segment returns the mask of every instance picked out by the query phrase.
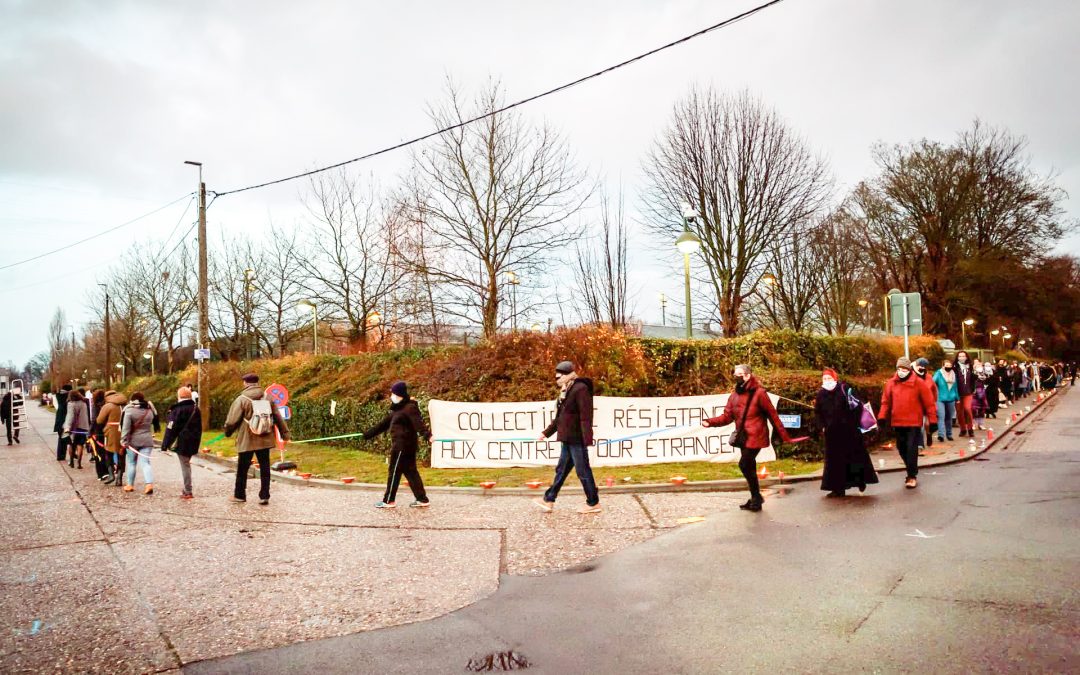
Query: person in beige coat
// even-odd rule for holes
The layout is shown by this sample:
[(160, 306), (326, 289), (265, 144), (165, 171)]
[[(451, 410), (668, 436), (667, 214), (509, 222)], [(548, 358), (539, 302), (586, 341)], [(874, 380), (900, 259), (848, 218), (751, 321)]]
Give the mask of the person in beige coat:
[[(272, 429), (268, 434), (256, 435), (250, 430), (249, 421), (254, 413), (254, 402), (266, 399), (265, 391), (259, 384), (259, 376), (253, 373), (248, 373), (242, 377), (245, 388), (233, 402), (226, 418), (225, 433), (227, 437), (237, 433), (236, 446), (238, 457), (238, 462), (234, 493), (232, 502), (245, 502), (247, 474), (254, 457), (258, 459), (260, 474), (259, 504), (264, 505), (269, 504), (270, 470), (270, 450), (276, 445), (276, 439)], [(289, 434), (287, 426), (276, 405), (272, 400), (268, 400), (274, 426), (283, 440), (288, 440)]]
[(111, 390), (105, 393), (105, 403), (98, 412), (96, 422), (104, 431), (106, 451), (114, 454), (115, 485), (122, 488), (125, 469), (125, 455), (121, 442), (121, 421), (124, 407), (128, 399), (122, 394)]

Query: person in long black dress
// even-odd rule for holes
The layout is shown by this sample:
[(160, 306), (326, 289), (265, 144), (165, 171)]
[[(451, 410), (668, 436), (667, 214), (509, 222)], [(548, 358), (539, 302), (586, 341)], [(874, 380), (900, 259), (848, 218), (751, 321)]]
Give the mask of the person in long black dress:
[(824, 431), (825, 445), (825, 458), (821, 489), (829, 492), (829, 497), (844, 497), (846, 489), (857, 488), (862, 492), (868, 484), (879, 483), (878, 478), (867, 450), (859, 423), (862, 410), (861, 402), (852, 409), (847, 394), (852, 389), (845, 383), (841, 383), (834, 369), (826, 368), (822, 374), (822, 387), (816, 396), (815, 411), (819, 430)]

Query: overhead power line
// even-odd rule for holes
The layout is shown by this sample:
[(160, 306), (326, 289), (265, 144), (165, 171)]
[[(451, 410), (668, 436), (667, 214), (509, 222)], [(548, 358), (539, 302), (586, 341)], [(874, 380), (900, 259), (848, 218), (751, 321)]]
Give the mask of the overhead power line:
[(407, 147), (485, 119), (548, 96), (576, 86), (614, 71), (686, 42), (731, 25), (782, 2), (784, 0), (772, 0), (691, 34), (648, 51), (606, 68), (545, 91), (509, 104), (497, 109), (397, 144), (357, 157), (327, 166), (290, 176), (257, 184), (225, 191), (215, 192), (216, 196), (223, 196), (283, 183), (338, 168)]
[(135, 223), (170, 207), (184, 199), (190, 197), (193, 193), (189, 192), (174, 200), (160, 207), (142, 215), (113, 227), (102, 231), (89, 237), (76, 241), (56, 249), (42, 253), (26, 259), (0, 266), (0, 271), (8, 269), (41, 259), (48, 256), (61, 252), (100, 237)]

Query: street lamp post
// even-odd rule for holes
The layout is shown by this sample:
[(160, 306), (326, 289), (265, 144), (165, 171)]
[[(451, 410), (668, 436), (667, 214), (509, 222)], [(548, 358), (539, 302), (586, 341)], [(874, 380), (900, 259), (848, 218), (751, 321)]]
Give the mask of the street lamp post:
[(862, 321), (864, 333), (868, 327), (867, 308), (869, 304), (869, 301), (865, 299), (859, 299), (858, 304), (860, 307), (860, 321)]
[(112, 370), (109, 364), (111, 364), (111, 340), (110, 317), (110, 300), (106, 283), (97, 284), (103, 288), (105, 295), (105, 318), (104, 322), (105, 342), (106, 388), (111, 387), (112, 381)]
[(659, 295), (659, 300), (662, 312), (662, 325), (666, 327), (666, 309), (667, 299), (665, 294), (661, 292)]
[(517, 319), (517, 288), (520, 283), (520, 280), (517, 274), (513, 271), (508, 271), (506, 274), (508, 282), (511, 286), (511, 291), (512, 331), (516, 333), (517, 327), (516, 321)]
[(251, 291), (252, 289), (251, 280), (254, 270), (250, 268), (244, 269), (244, 290), (245, 312), (246, 334), (245, 347), (246, 357), (249, 359), (253, 358), (253, 337), (252, 304)]
[(121, 378), (121, 382), (126, 381), (126, 364), (122, 362), (118, 362), (116, 365), (116, 369), (121, 369), (122, 373)]
[(318, 320), (317, 311), (317, 304), (309, 299), (303, 299), (298, 302), (298, 306), (303, 307), (311, 307), (313, 318), (313, 355), (318, 355), (318, 347), (317, 324)]
[(993, 353), (994, 347), (994, 337), (1000, 334), (1000, 329), (993, 329), (991, 332), (990, 344), (990, 348)]
[(155, 354), (152, 346), (143, 354), (143, 358), (150, 361), (151, 369), (151, 376), (156, 376), (155, 361)]
[(770, 312), (770, 317), (774, 323), (774, 327), (779, 328), (779, 322), (776, 316), (775, 292), (777, 281), (775, 275), (770, 272), (767, 272), (762, 275), (762, 281), (769, 287), (769, 297), (767, 302)]
[(973, 318), (967, 318), (962, 323), (962, 343), (963, 349), (967, 349), (966, 334), (966, 328), (974, 325), (975, 321)]
[(690, 255), (698, 251), (701, 244), (700, 240), (690, 229), (690, 225), (696, 221), (697, 214), (687, 202), (682, 204), (684, 230), (676, 240), (676, 247), (684, 256), (685, 307), (686, 316), (685, 320), (686, 336), (687, 340), (693, 339), (692, 328), (691, 288), (690, 283)]

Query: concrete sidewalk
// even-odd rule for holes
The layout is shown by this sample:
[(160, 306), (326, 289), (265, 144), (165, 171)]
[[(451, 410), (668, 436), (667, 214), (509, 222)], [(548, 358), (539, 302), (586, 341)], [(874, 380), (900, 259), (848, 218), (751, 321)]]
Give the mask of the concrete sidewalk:
[[(325, 490), (274, 482), (270, 506), (229, 503), (235, 473), (228, 467), (205, 463), (194, 470), (194, 501), (180, 501), (180, 469), (174, 454), (153, 453), (156, 494), (130, 493), (98, 483), (88, 461), (80, 471), (55, 460), (51, 413), (31, 407), (32, 429), (20, 445), (0, 448), (7, 470), (0, 475), (0, 521), (3, 535), (0, 575), (5, 590), (0, 602), (0, 672), (158, 672), (217, 657), (431, 619), (486, 598), (513, 577), (542, 575), (577, 566), (679, 527), (679, 519), (702, 516), (736, 530), (746, 526), (745, 514), (736, 508), (746, 493), (695, 493), (603, 494), (603, 513), (584, 517), (572, 511), (584, 499), (575, 486), (566, 486), (554, 514), (543, 514), (524, 496), (493, 497), (469, 494), (437, 494), (430, 509), (374, 510), (379, 490)], [(901, 476), (887, 476), (865, 496), (901, 490)], [(817, 484), (805, 483), (796, 489), (820, 500)], [(932, 472), (926, 471), (923, 489), (933, 489)], [(766, 494), (781, 498), (792, 488)], [(899, 464), (892, 452), (886, 464)]]

